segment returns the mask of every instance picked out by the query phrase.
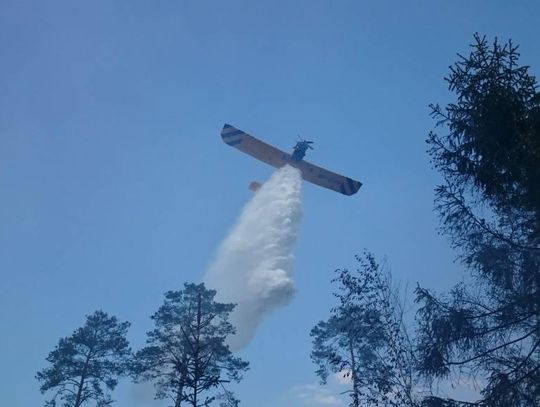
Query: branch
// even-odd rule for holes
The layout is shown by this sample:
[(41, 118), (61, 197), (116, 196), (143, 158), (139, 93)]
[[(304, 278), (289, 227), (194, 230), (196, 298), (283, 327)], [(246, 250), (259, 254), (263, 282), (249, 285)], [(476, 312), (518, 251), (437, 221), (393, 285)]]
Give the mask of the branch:
[(487, 356), (492, 353), (498, 350), (523, 340), (534, 334), (537, 330), (534, 330), (521, 337), (505, 343), (494, 348), (488, 350), (472, 357), (468, 359), (460, 361), (449, 361), (445, 360), (445, 363), (449, 365), (462, 365), (466, 364), (483, 357)]

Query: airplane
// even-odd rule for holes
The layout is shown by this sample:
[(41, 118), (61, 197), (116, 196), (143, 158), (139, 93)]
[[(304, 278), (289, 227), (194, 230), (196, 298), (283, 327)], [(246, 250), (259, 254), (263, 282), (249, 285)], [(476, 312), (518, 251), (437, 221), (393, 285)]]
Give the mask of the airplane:
[[(265, 163), (277, 168), (280, 168), (288, 164), (300, 170), (304, 180), (348, 196), (355, 194), (361, 188), (362, 183), (345, 176), (335, 173), (310, 163), (304, 160), (305, 155), (308, 149), (313, 149), (312, 145), (313, 141), (300, 139), (293, 148), (292, 154), (287, 153), (242, 131), (229, 124), (224, 124), (221, 133), (222, 140), (228, 145), (237, 149)], [(262, 185), (256, 182), (252, 182), (249, 188), (255, 191)]]

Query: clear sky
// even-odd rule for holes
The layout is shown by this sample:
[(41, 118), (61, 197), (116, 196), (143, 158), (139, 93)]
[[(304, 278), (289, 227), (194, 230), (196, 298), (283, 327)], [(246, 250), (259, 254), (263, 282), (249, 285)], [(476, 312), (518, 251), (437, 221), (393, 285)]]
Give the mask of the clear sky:
[[(359, 194), (349, 198), (308, 184), (304, 187), (305, 213), (296, 258), (295, 276), (298, 293), (290, 305), (270, 315), (242, 356), (251, 362), (251, 369), (236, 389), (245, 406), (332, 406), (332, 395), (344, 389), (334, 382), (327, 393), (313, 387), (317, 380), (310, 359), (309, 329), (326, 316), (332, 303), (330, 281), (336, 267), (354, 267), (353, 255), (367, 248), (390, 263), (395, 280), (412, 289), (416, 283), (443, 291), (464, 276), (445, 238), (437, 235), (437, 217), (432, 208), (437, 175), (431, 170), (424, 141), (433, 124), (427, 104), (450, 98), (443, 78), (459, 52), (466, 53), (475, 32), (521, 44), (522, 62), (531, 65), (533, 74), (540, 71), (540, 3), (536, 1), (310, 1), (50, 1), (0, 0), (0, 375), (0, 405), (12, 407), (38, 406), (44, 400), (34, 376), (58, 341), (83, 323), (84, 315), (100, 309), (133, 323), (129, 335), (134, 349), (140, 348), (151, 325), (149, 317), (161, 303), (163, 291), (180, 288), (184, 281), (199, 281), (218, 247), (252, 193), (246, 188), (250, 181), (268, 179), (272, 169), (222, 144), (218, 132), (225, 121), (287, 150), (291, 148), (298, 133), (317, 142), (308, 160), (364, 182)], [(125, 381), (114, 394), (117, 407), (137, 406), (144, 393)]]

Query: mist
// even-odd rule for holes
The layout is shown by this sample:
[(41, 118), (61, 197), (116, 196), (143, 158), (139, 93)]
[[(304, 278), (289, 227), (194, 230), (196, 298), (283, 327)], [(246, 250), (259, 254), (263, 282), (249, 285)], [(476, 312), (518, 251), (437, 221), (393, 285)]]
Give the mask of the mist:
[(253, 196), (243, 209), (236, 224), (220, 246), (215, 259), (208, 269), (204, 281), (207, 287), (217, 290), (216, 300), (220, 302), (231, 302), (237, 305), (230, 319), (238, 332), (227, 340), (232, 350), (239, 350), (247, 345), (266, 315), (274, 309), (288, 304), (294, 295), (295, 289), (293, 278), (294, 249), (299, 235), (302, 213), (301, 176), (298, 170), (290, 166), (285, 166), (274, 173), (271, 177)]

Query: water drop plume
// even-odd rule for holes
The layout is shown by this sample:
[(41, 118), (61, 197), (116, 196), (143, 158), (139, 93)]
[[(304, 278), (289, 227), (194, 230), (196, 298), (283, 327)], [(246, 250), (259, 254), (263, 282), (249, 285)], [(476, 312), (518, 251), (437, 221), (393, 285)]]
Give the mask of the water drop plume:
[(293, 251), (298, 238), (302, 213), (301, 176), (298, 170), (290, 166), (285, 166), (275, 172), (267, 182), (263, 184), (243, 209), (235, 226), (219, 247), (216, 258), (209, 268), (204, 279), (206, 286), (217, 290), (216, 299), (221, 302), (232, 302), (238, 304), (230, 319), (238, 331), (229, 340), (229, 346), (234, 350), (241, 349), (249, 343), (259, 325), (267, 314), (275, 308), (288, 304), (295, 292), (294, 282), (292, 277), (294, 256)]

